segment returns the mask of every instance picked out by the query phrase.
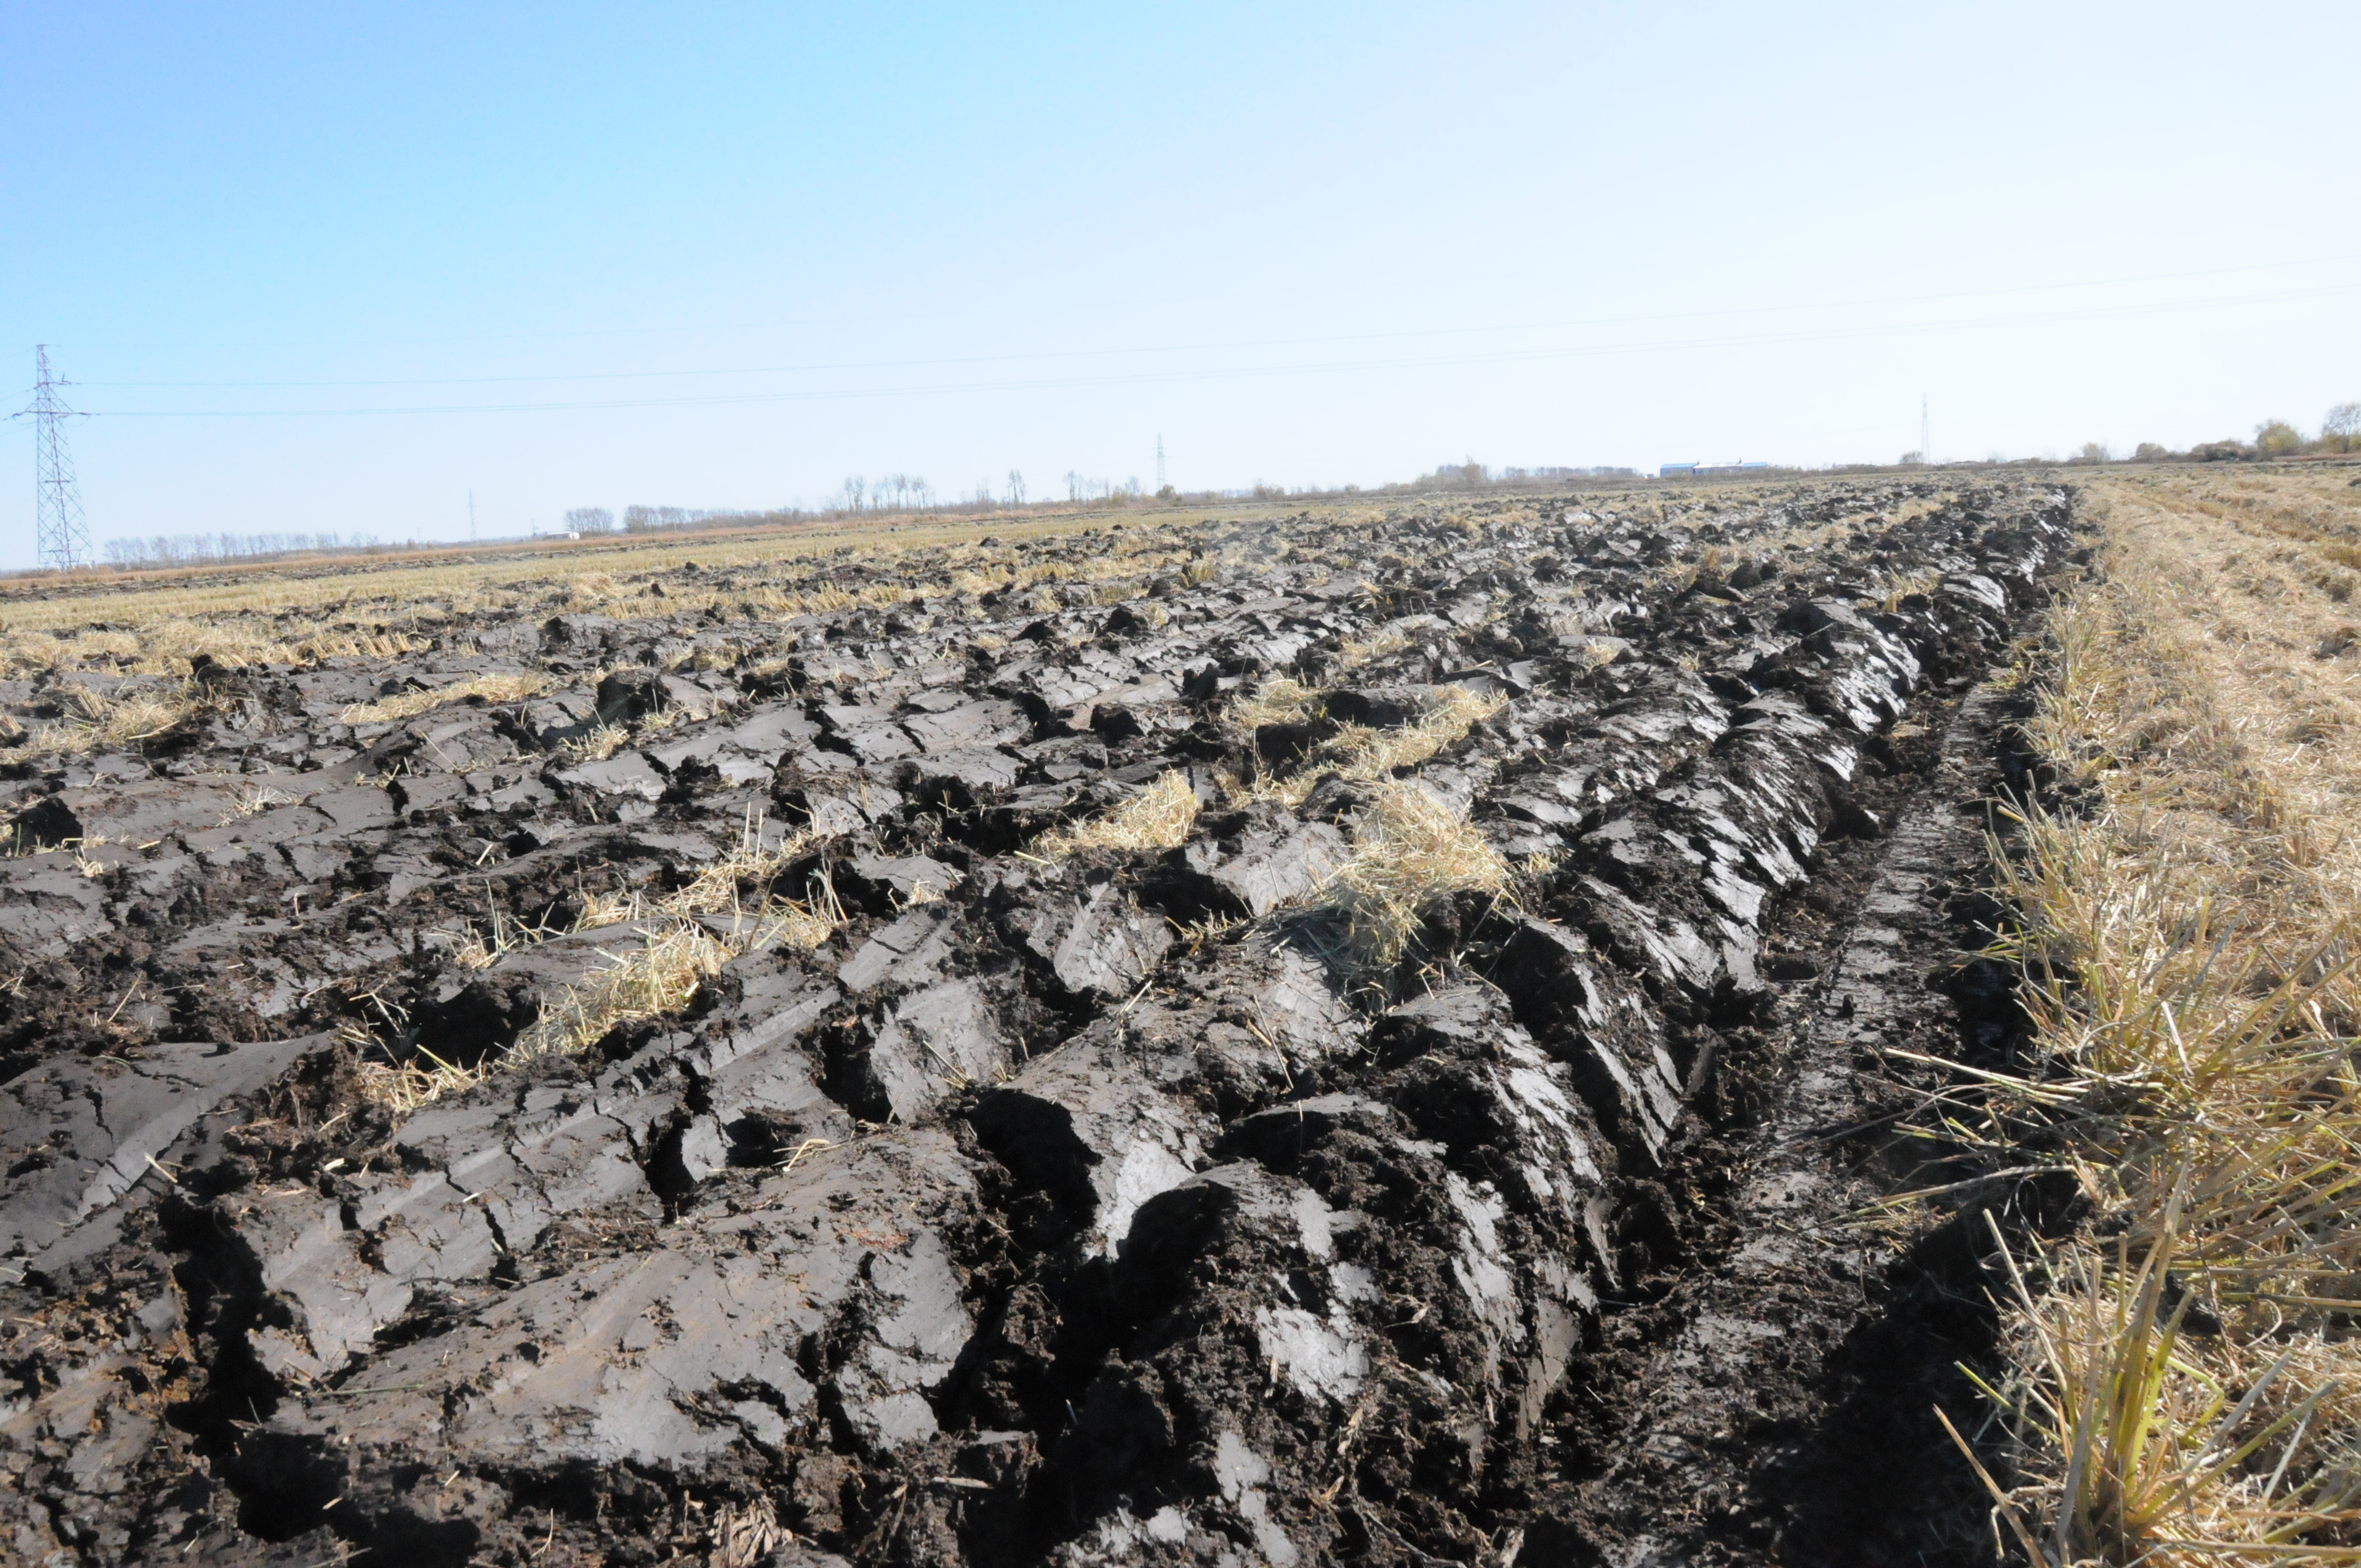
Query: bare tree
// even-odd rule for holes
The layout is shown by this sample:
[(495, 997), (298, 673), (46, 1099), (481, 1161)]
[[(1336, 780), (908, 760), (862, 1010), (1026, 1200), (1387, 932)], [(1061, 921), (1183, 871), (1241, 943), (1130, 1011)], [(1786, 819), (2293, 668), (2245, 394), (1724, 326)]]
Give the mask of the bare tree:
[(861, 509), (865, 489), (865, 481), (859, 476), (848, 477), (843, 483), (844, 510), (856, 511)]
[(2345, 401), (2331, 407), (2323, 418), (2322, 438), (2340, 452), (2350, 453), (2361, 444), (2361, 401)]
[(564, 514), (566, 527), (569, 532), (587, 534), (602, 534), (612, 532), (615, 524), (614, 515), (609, 509), (594, 507), (572, 508)]
[(112, 539), (104, 545), (104, 557), (111, 564), (121, 566), (190, 565), (208, 562), (249, 559), (308, 552), (365, 547), (370, 542), (367, 536), (356, 535), (348, 547), (335, 532), (292, 533), (270, 532), (247, 535), (226, 533)]
[(1025, 480), (1021, 471), (1012, 468), (1008, 474), (1008, 491), (1010, 505), (1021, 508), (1025, 504), (1026, 495)]
[(1079, 504), (1082, 498), (1082, 480), (1076, 471), (1068, 471), (1064, 477), (1071, 503)]

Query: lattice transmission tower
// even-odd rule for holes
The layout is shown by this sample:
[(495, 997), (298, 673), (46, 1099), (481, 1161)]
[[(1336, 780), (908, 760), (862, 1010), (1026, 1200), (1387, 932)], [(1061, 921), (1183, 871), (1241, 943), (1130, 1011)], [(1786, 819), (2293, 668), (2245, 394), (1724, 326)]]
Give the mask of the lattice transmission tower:
[(61, 399), (59, 389), (68, 384), (53, 377), (45, 345), (37, 345), (37, 381), (32, 403), (15, 417), (35, 420), (37, 511), (37, 560), (39, 566), (65, 571), (94, 562), (64, 432), (65, 422), (78, 415)]

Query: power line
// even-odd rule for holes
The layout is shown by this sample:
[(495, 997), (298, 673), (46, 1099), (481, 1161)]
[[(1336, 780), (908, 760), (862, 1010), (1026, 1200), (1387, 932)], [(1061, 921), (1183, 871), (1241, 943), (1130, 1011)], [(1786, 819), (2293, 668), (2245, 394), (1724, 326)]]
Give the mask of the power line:
[[(886, 367), (1358, 342), (1676, 321), (1930, 302), (2095, 289), (2338, 265), (2357, 258), (2348, 253), (2236, 266), (1927, 293), (1810, 301), (1669, 313), (1228, 342), (1145, 345), (945, 358), (892, 360), (817, 365), (500, 377), (314, 380), (171, 381), (91, 381), (86, 386), (191, 387), (328, 387), (446, 385), (709, 375), (765, 374), (818, 369)], [(899, 313), (748, 323), (634, 327), (359, 340), (346, 346), (460, 344), (729, 332), (740, 334), (889, 323), (907, 326), (933, 319), (922, 314)], [(192, 349), (321, 347), (317, 339), (276, 342), (180, 344), (162, 346)], [(112, 344), (101, 341), (73, 346), (148, 349), (155, 344)], [(961, 313), (960, 322), (972, 323), (973, 313)]]
[(832, 400), (916, 395), (1052, 390), (1078, 388), (1263, 378), (1271, 377), (1532, 362), (1674, 350), (1809, 343), (2143, 316), (2201, 309), (2340, 297), (2361, 292), (2361, 285), (2343, 285), (2234, 296), (1913, 323), (1620, 342), (1566, 346), (1212, 367), (886, 386), (530, 402), (225, 410), (93, 410), (110, 418), (168, 418), (351, 417), (386, 415), (586, 411)]
[(37, 562), (41, 567), (67, 571), (93, 563), (93, 553), (64, 433), (64, 421), (79, 415), (63, 402), (59, 389), (69, 384), (53, 377), (45, 345), (36, 345), (37, 378), (32, 404), (13, 417), (31, 417), (35, 422), (37, 521)]

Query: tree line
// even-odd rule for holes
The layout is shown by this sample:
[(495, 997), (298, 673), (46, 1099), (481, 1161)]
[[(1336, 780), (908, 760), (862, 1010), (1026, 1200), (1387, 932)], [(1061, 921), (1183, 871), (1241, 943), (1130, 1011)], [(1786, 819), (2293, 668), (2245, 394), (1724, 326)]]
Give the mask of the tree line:
[[(631, 505), (623, 510), (620, 519), (620, 531), (633, 533), (729, 523), (774, 515), (734, 510), (693, 509), (669, 506)], [(618, 516), (609, 509), (599, 507), (581, 507), (569, 510), (563, 515), (566, 532), (589, 536), (618, 532)]]
[[(2349, 455), (2361, 450), (2361, 401), (2344, 401), (2326, 410), (2316, 435), (2307, 436), (2290, 422), (2274, 417), (2256, 424), (2251, 442), (2235, 438), (2199, 444), (2185, 452), (2176, 452), (2156, 443), (2140, 443), (2126, 459), (2135, 462), (2181, 460), (2208, 461), (2264, 460), (2311, 455)], [(2103, 443), (2086, 443), (2070, 462), (2092, 464), (2117, 461), (2114, 452)]]
[(373, 534), (355, 534), (348, 538), (335, 532), (270, 532), (247, 534), (196, 533), (109, 539), (102, 549), (107, 565), (126, 568), (204, 565), (308, 553), (380, 550), (387, 547)]

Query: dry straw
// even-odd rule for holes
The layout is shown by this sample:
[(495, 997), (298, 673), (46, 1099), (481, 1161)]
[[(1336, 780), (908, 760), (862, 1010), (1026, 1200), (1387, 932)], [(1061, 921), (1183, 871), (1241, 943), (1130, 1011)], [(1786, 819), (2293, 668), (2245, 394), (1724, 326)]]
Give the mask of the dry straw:
[(1472, 825), (1422, 784), (1407, 781), (1380, 786), (1356, 830), (1353, 854), (1321, 892), (1320, 905), (1337, 933), (1334, 955), (1351, 973), (1390, 973), (1409, 950), (1433, 906), (1466, 892), (1499, 896), (1507, 891), (1510, 878), (1506, 861)]
[[(815, 842), (808, 834), (795, 834), (766, 847), (763, 821), (750, 816), (736, 850), (704, 868), (694, 880), (663, 898), (648, 900), (634, 893), (591, 901), (572, 929), (580, 931), (630, 924), (638, 927), (639, 943), (598, 949), (607, 962), (581, 986), (567, 986), (543, 1001), (540, 1016), (510, 1047), (478, 1064), (446, 1060), (424, 1039), (412, 1042), (423, 1065), (367, 1059), (394, 1055), (375, 1034), (356, 1033), (365, 1057), (359, 1069), (363, 1092), (398, 1111), (408, 1111), (548, 1055), (579, 1053), (621, 1025), (675, 1013), (688, 1004), (701, 984), (739, 954), (762, 947), (784, 946), (809, 951), (824, 945), (846, 918), (832, 889), (821, 882), (799, 899), (782, 897), (773, 885), (782, 871)], [(454, 940), (455, 956), (463, 968), (488, 968), (508, 950), (545, 939), (549, 933), (508, 921), (495, 910), (489, 931), (474, 927)], [(393, 1032), (408, 1034), (407, 1020), (387, 1013), (385, 1022)]]
[(555, 685), (549, 676), (523, 673), (482, 674), (441, 686), (398, 694), (372, 702), (349, 706), (340, 714), (341, 722), (354, 727), (405, 720), (446, 705), (476, 698), (490, 704), (515, 702), (544, 693)]
[(2344, 613), (2334, 575), (2361, 519), (2346, 494), (2311, 476), (2221, 478), (2183, 474), (2094, 485), (2085, 502), (2105, 531), (2105, 582), (2057, 609), (2034, 737), (2088, 807), (2073, 816), (2031, 815), (2003, 876), (2025, 925), (2015, 944), (2036, 1029), (2037, 1071), (1989, 1080), (1990, 1099), (1950, 1131), (2072, 1172), (2096, 1215), (2078, 1234), (2007, 1264), (2009, 1371), (1990, 1387), (2014, 1471), (2010, 1486), (1989, 1475), (2000, 1520), (2033, 1562), (2172, 1564), (2361, 1561), (2361, 986), (2351, 913), (2361, 892), (2361, 841), (2345, 828), (2361, 791), (2361, 752), (2348, 726), (2354, 661), (2323, 656)]
[(160, 693), (134, 694), (112, 700), (81, 689), (71, 694), (70, 714), (57, 721), (37, 726), (27, 739), (26, 749), (35, 756), (52, 757), (120, 751), (163, 736), (192, 718), (198, 709), (197, 694), (186, 684), (178, 689)]
[[(1477, 694), (1457, 685), (1431, 688), (1417, 717), (1408, 724), (1382, 729), (1349, 723), (1312, 749), (1294, 771), (1281, 777), (1261, 773), (1246, 790), (1246, 797), (1279, 801), (1290, 808), (1300, 806), (1322, 779), (1333, 773), (1346, 783), (1378, 783), (1411, 770), (1466, 738), (1474, 726), (1499, 714), (1509, 705), (1504, 696)], [(1249, 728), (1270, 722), (1299, 721), (1320, 711), (1320, 694), (1289, 678), (1271, 681), (1230, 711), (1232, 722)]]
[(1034, 854), (1056, 859), (1081, 850), (1143, 850), (1172, 848), (1187, 842), (1200, 806), (1189, 777), (1178, 771), (1167, 771), (1120, 806), (1104, 815), (1045, 835), (1033, 845)]

